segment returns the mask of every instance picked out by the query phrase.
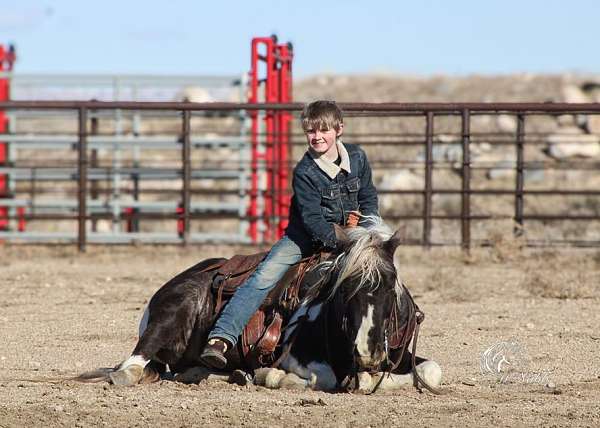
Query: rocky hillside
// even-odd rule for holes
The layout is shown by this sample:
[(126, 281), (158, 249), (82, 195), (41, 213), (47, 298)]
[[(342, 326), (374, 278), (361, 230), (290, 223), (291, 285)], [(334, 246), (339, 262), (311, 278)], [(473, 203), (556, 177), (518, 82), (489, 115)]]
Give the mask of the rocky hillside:
[(411, 76), (377, 75), (321, 75), (296, 81), (294, 88), (294, 98), (298, 101), (306, 101), (318, 98), (326, 98), (346, 102), (543, 102), (547, 101), (562, 102), (600, 102), (600, 75), (591, 76), (575, 75), (516, 74), (512, 75), (489, 76), (473, 75), (460, 77), (444, 76), (421, 77)]

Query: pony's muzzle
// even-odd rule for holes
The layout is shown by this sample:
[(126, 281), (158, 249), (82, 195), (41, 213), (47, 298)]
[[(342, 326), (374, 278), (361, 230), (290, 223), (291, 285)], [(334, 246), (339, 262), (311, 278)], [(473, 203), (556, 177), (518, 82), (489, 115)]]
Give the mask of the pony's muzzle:
[(378, 369), (382, 363), (386, 358), (386, 354), (383, 348), (378, 346), (374, 352), (369, 355), (360, 355), (355, 349), (355, 360), (360, 372), (361, 371), (369, 371)]

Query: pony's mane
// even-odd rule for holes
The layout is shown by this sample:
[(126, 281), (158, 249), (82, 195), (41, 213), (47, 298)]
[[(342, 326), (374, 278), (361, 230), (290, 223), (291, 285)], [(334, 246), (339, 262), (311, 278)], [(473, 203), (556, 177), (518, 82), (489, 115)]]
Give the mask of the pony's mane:
[[(320, 272), (321, 277), (310, 289), (306, 298), (310, 300), (318, 295), (328, 300), (333, 297), (342, 283), (349, 278), (353, 277), (357, 279), (356, 285), (348, 295), (348, 299), (367, 286), (372, 292), (379, 287), (383, 277), (382, 272), (390, 272), (395, 273), (395, 268), (392, 260), (382, 257), (381, 248), (384, 242), (390, 239), (393, 233), (390, 227), (386, 225), (379, 216), (363, 216), (362, 221), (365, 226), (358, 226), (345, 230), (351, 245), (347, 251), (341, 253), (334, 259), (319, 263), (314, 269)], [(330, 284), (325, 295), (321, 291), (325, 284)], [(336, 272), (335, 282), (331, 284), (332, 276)]]

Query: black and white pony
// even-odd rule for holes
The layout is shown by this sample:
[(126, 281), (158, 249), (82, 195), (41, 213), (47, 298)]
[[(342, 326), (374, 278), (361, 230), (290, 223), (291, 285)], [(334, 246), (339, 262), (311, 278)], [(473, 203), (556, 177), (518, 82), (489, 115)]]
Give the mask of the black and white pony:
[[(418, 357), (414, 359), (406, 347), (390, 348), (389, 337), (395, 326), (408, 326), (413, 301), (398, 276), (393, 257), (400, 240), (399, 232), (392, 234), (390, 229), (376, 217), (367, 228), (359, 227), (336, 231), (343, 251), (333, 258), (318, 265), (305, 280), (307, 288), (304, 300), (289, 322), (283, 341), (284, 354), (280, 357), (279, 368), (258, 369), (254, 382), (271, 388), (306, 388), (329, 391), (344, 389), (351, 389), (370, 392), (377, 388), (384, 390), (396, 389), (415, 382), (412, 363), (419, 379), (426, 387), (437, 388), (441, 382), (441, 370), (438, 364)], [(391, 316), (396, 309), (397, 319)]]
[[(411, 297), (402, 285), (394, 265), (393, 254), (400, 242), (399, 232), (394, 233), (378, 218), (370, 218), (370, 226), (343, 230), (335, 228), (342, 249), (304, 275), (301, 291), (302, 303), (284, 324), (283, 346), (275, 367), (255, 369), (254, 383), (271, 388), (305, 388), (329, 391), (348, 389), (368, 391), (376, 389), (394, 389), (414, 382), (415, 374), (426, 386), (437, 387), (441, 381), (441, 369), (435, 362), (412, 356), (406, 349), (407, 343), (395, 350), (390, 347), (390, 336), (398, 327), (411, 325), (415, 307)], [(215, 300), (211, 292), (212, 273), (203, 270), (220, 259), (209, 259), (198, 264), (176, 276), (157, 291), (147, 307), (140, 325), (140, 338), (131, 356), (114, 368), (85, 373), (77, 379), (87, 381), (105, 380), (117, 384), (132, 384), (156, 381), (165, 373), (166, 364), (175, 377), (199, 366), (199, 355), (205, 344), (214, 319)], [(243, 363), (236, 368), (235, 363), (227, 369), (243, 368)], [(228, 360), (236, 361), (235, 355), (228, 355)]]

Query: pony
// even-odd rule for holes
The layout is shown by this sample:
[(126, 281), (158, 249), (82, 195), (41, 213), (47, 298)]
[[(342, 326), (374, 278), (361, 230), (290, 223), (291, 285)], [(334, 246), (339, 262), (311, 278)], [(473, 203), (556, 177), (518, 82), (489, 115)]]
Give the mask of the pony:
[[(369, 218), (370, 226), (335, 230), (342, 251), (334, 257), (317, 265), (307, 276), (304, 300), (289, 322), (283, 341), (283, 353), (276, 367), (256, 370), (255, 383), (271, 388), (313, 389), (326, 391), (345, 390), (358, 390), (362, 392), (373, 392), (379, 388), (383, 390), (397, 389), (409, 384), (422, 385), (436, 394), (441, 381), (441, 368), (433, 361), (418, 357), (405, 350), (416, 324), (421, 322), (420, 311), (399, 277), (394, 262), (394, 253), (401, 241), (400, 232), (393, 233), (379, 218)], [(394, 333), (398, 335), (395, 350), (389, 345)], [(399, 331), (398, 325), (404, 326), (404, 331)]]
[[(345, 229), (335, 226), (339, 244), (336, 251), (305, 274), (300, 287), (301, 302), (294, 311), (285, 316), (283, 340), (278, 352), (276, 362), (254, 370), (253, 377), (241, 369), (249, 369), (237, 355), (236, 347), (228, 351), (228, 367), (235, 375), (230, 379), (239, 383), (249, 380), (270, 388), (298, 388), (328, 391), (343, 390), (374, 391), (378, 389), (395, 389), (412, 382), (433, 390), (441, 383), (441, 369), (437, 363), (415, 356), (416, 336), (412, 354), (406, 349), (412, 337), (420, 312), (398, 276), (394, 261), (394, 253), (401, 241), (400, 232), (392, 233), (379, 217), (368, 217), (368, 226)], [(199, 357), (215, 318), (216, 300), (211, 289), (214, 273), (206, 269), (225, 259), (207, 259), (177, 275), (161, 287), (150, 300), (139, 326), (140, 337), (130, 357), (113, 368), (104, 368), (85, 373), (75, 379), (86, 382), (107, 381), (114, 384), (125, 385), (154, 382), (167, 375), (167, 365), (175, 380), (191, 379), (186, 373), (200, 370), (200, 379), (215, 374), (206, 368), (198, 369), (201, 365)]]

